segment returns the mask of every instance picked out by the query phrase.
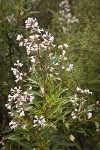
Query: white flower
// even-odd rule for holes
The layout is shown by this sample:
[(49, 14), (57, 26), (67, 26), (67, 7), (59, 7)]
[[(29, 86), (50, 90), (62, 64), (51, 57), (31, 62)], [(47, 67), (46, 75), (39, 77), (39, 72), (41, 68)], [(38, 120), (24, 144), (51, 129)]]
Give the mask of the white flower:
[(15, 129), (18, 125), (16, 122), (12, 121), (8, 123), (10, 124), (9, 125), (11, 129)]
[(14, 116), (14, 113), (10, 112), (7, 113), (11, 116)]
[(69, 64), (69, 68), (72, 69), (73, 68), (73, 64)]
[(62, 52), (63, 57), (65, 55), (66, 51), (64, 49)]
[(31, 86), (27, 89), (32, 90), (32, 86)]
[(75, 113), (73, 112), (71, 113), (72, 119), (76, 119), (77, 117)]
[(77, 89), (77, 91), (80, 91), (81, 90), (78, 86)]
[(34, 19), (30, 17), (25, 21), (26, 27), (26, 28), (30, 28), (34, 29), (38, 27), (38, 23), (35, 17), (35, 19)]
[(75, 112), (79, 111), (77, 110), (79, 109), (75, 109)]
[(20, 41), (23, 37), (22, 33), (21, 35), (18, 35), (16, 40)]
[(66, 71), (70, 71), (70, 69), (68, 68), (66, 68)]
[(54, 68), (52, 66), (50, 69), (50, 72), (53, 72), (54, 70)]
[(77, 101), (74, 100), (70, 100), (70, 102), (75, 103)]
[(7, 109), (11, 110), (9, 109), (11, 109), (11, 105), (7, 104), (4, 105), (8, 108)]
[(57, 66), (59, 65), (59, 64), (58, 62), (53, 65)]
[(63, 57), (64, 60), (67, 60), (67, 57)]
[(68, 45), (66, 44), (62, 45), (66, 48), (68, 48)]
[(76, 119), (78, 117), (74, 115), (73, 114), (72, 119)]
[(35, 97), (34, 96), (30, 96), (30, 100), (29, 98), (30, 103), (32, 103)]
[(19, 105), (22, 106), (23, 104), (22, 100), (21, 102), (20, 100)]
[(19, 45), (21, 47), (25, 44), (22, 42), (20, 42)]
[(88, 94), (92, 94), (93, 93), (88, 90), (90, 89), (86, 89), (85, 88), (84, 93)]
[(34, 127), (40, 126), (38, 125), (45, 126), (46, 124), (46, 122), (44, 117), (42, 115), (41, 117), (35, 116), (35, 117), (34, 121), (33, 119)]
[(51, 35), (49, 40), (52, 42), (54, 41), (54, 37), (52, 36)]
[(12, 70), (14, 75), (16, 76), (17, 73), (18, 75), (19, 71), (15, 68), (11, 68), (11, 70)]
[(89, 120), (92, 116), (92, 114), (93, 113), (89, 112), (87, 114), (88, 116), (88, 118)]
[(34, 63), (36, 62), (36, 59), (32, 56), (31, 55), (30, 60), (33, 64)]
[(69, 71), (73, 69), (73, 64), (69, 64), (68, 68), (66, 68), (66, 71)]
[(25, 116), (25, 112), (23, 111), (20, 112), (20, 117)]
[(17, 60), (17, 63), (14, 63), (14, 66), (22, 67), (24, 65), (18, 61), (20, 60)]
[(59, 45), (58, 48), (59, 49), (63, 49), (63, 45)]
[(62, 66), (62, 69), (65, 69), (65, 66)]
[(13, 121), (12, 121), (8, 123), (10, 124), (8, 125), (13, 125), (17, 123)]
[(96, 104), (99, 104), (100, 102), (98, 101), (96, 101)]

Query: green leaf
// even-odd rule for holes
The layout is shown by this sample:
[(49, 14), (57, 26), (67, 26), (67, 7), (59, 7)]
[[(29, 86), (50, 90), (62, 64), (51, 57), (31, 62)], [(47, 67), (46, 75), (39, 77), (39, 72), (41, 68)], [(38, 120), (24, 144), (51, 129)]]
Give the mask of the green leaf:
[(60, 145), (67, 147), (75, 147), (76, 146), (78, 150), (82, 150), (81, 149), (77, 144), (78, 143), (73, 142), (75, 143), (67, 142), (66, 142), (54, 140), (52, 140)]
[(31, 144), (26, 141), (21, 141), (17, 140), (16, 142), (20, 145), (27, 150), (32, 150), (32, 148)]
[(28, 111), (32, 110), (33, 108), (33, 106), (26, 106), (25, 110)]
[(69, 89), (63, 89), (57, 93), (54, 99), (56, 100), (61, 94), (68, 90)]
[(5, 139), (8, 139), (13, 141), (20, 140), (21, 140), (21, 139), (18, 134), (13, 134), (15, 133), (11, 134), (5, 137)]
[(69, 123), (65, 123), (66, 128), (69, 130)]
[(94, 123), (96, 127), (97, 131), (98, 130), (100, 125), (99, 124), (97, 121), (94, 121)]
[(60, 59), (58, 57), (54, 57), (51, 59), (50, 60), (48, 63), (47, 68), (48, 70), (48, 67), (52, 66), (52, 65), (58, 61)]
[(78, 133), (82, 133), (86, 136), (87, 135), (85, 130), (82, 128), (77, 129), (79, 130), (73, 130)]

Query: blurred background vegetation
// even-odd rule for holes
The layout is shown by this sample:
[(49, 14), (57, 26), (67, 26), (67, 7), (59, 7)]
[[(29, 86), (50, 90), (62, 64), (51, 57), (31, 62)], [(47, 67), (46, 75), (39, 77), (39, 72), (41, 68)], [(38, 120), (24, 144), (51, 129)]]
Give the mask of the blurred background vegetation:
[[(100, 0), (69, 0), (70, 9), (72, 16), (74, 16), (78, 19), (78, 23), (73, 23), (69, 26), (66, 21), (61, 23), (60, 16), (60, 9), (59, 5), (63, 0), (0, 0), (0, 135), (2, 138), (2, 132), (5, 128), (10, 118), (7, 115), (7, 111), (4, 106), (7, 100), (7, 97), (9, 93), (10, 88), (14, 86), (14, 77), (11, 71), (11, 66), (12, 68), (14, 63), (18, 59), (23, 62), (26, 70), (28, 64), (26, 58), (26, 54), (25, 49), (19, 47), (16, 38), (18, 34), (25, 33), (24, 22), (28, 17), (33, 17), (38, 19), (39, 25), (43, 28), (47, 30), (54, 35), (56, 43), (59, 45), (65, 43), (69, 45), (66, 55), (68, 58), (70, 63), (74, 65), (73, 71), (68, 75), (61, 73), (61, 77), (63, 80), (63, 84), (70, 89), (70, 93), (73, 93), (73, 89), (75, 89), (78, 85), (84, 89), (86, 88), (90, 89), (93, 93), (91, 101), (99, 101), (100, 93)], [(98, 147), (99, 132), (98, 134), (95, 133), (96, 138), (94, 140), (90, 138), (90, 142), (87, 147), (87, 150), (97, 149), (100, 148), (100, 142)], [(80, 139), (80, 143), (84, 145), (82, 139)], [(63, 25), (66, 29), (66, 33), (63, 29)], [(93, 148), (92, 141), (93, 143), (95, 148)]]

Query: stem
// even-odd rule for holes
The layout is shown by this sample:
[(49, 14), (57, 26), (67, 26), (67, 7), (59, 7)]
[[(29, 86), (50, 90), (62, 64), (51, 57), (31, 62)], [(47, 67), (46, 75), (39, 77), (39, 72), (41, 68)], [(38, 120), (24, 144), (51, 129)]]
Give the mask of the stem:
[[(44, 113), (45, 120), (47, 123), (47, 106), (46, 93), (46, 83), (47, 75), (46, 70), (46, 66), (48, 59), (47, 61), (48, 55), (48, 50), (45, 52), (47, 52), (46, 56), (46, 60), (45, 64), (42, 64), (40, 56), (40, 52), (39, 45), (38, 43), (38, 50), (37, 55), (41, 70), (43, 78), (43, 85), (44, 93), (43, 91), (44, 104), (45, 108)], [(45, 126), (45, 144), (44, 147), (45, 145), (44, 149), (46, 147), (47, 150), (49, 150), (48, 141), (47, 131), (46, 130), (47, 130)]]
[(39, 43), (38, 45), (38, 51), (37, 55), (40, 66), (42, 73), (43, 78), (43, 82), (44, 94), (43, 93), (44, 100), (45, 105), (46, 103), (46, 70), (45, 65), (42, 65), (41, 61), (40, 56)]

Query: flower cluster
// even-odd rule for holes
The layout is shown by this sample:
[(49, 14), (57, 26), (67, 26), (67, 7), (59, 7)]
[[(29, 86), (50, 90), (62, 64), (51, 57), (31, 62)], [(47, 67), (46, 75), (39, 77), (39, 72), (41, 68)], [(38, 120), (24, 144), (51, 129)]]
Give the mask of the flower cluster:
[[(78, 96), (76, 93), (73, 97), (74, 98), (69, 101), (71, 102), (74, 109), (71, 114), (72, 118), (74, 119), (78, 118), (78, 113), (79, 115), (80, 111), (84, 111), (82, 112), (87, 113), (87, 117), (89, 120), (92, 116), (92, 109), (88, 109), (84, 106), (86, 106), (87, 99), (86, 101), (85, 95), (84, 98), (83, 96), (79, 97)], [(80, 92), (81, 94), (85, 94), (88, 95), (86, 94), (91, 94), (93, 93), (89, 91), (89, 89), (82, 90), (81, 88), (77, 87), (77, 89), (76, 90)]]
[(46, 124), (45, 118), (42, 116), (41, 117), (35, 116), (33, 121), (34, 127), (43, 126), (47, 125)]
[(85, 94), (83, 93), (87, 94), (91, 94), (93, 93), (88, 90), (90, 89), (86, 89), (84, 90), (78, 87), (77, 86), (77, 91), (80, 91), (78, 92)]
[(54, 40), (54, 37), (50, 34), (39, 27), (38, 24), (37, 20), (32, 18), (28, 18), (25, 22), (26, 29), (27, 28), (29, 29), (31, 33), (30, 33), (31, 35), (29, 37), (24, 39), (23, 35), (22, 34), (17, 36), (17, 40), (20, 41), (19, 46), (25, 46), (27, 51), (27, 55), (28, 55), (31, 62), (34, 63), (39, 61), (39, 57), (40, 51), (49, 51), (51, 47), (51, 46), (55, 46), (52, 44)]
[[(27, 88), (27, 89), (26, 91), (22, 91), (21, 86), (17, 87), (12, 88), (14, 89), (11, 88), (11, 93), (12, 94), (8, 95), (8, 101), (6, 105), (5, 103), (5, 105), (9, 111), (9, 115), (12, 117), (17, 116), (15, 115), (19, 116), (18, 115), (21, 117), (25, 117), (26, 114), (25, 114), (27, 110), (26, 109), (24, 106), (26, 105), (24, 104), (31, 104), (33, 102), (34, 98), (34, 97), (31, 93), (31, 87)], [(9, 124), (9, 125), (12, 129), (22, 125), (23, 124), (19, 121), (20, 122), (16, 121), (18, 122), (15, 121), (11, 121)]]
[[(28, 56), (30, 61), (34, 64), (42, 63), (40, 62), (41, 56), (39, 55), (46, 56), (44, 57), (48, 60), (47, 61), (53, 58), (54, 58), (53, 53), (51, 53), (50, 49), (56, 45), (53, 44), (54, 38), (51, 34), (50, 35), (47, 31), (46, 33), (42, 28), (41, 30), (36, 19), (30, 18), (28, 18), (25, 22), (25, 26), (30, 30), (30, 34), (32, 34), (27, 37), (29, 38), (24, 38), (24, 36), (22, 34), (17, 36), (17, 40), (19, 41), (19, 46), (25, 46), (26, 48), (27, 54)], [(51, 66), (49, 69), (50, 72), (54, 72), (56, 67), (57, 66), (61, 66), (59, 65), (62, 60), (66, 61), (67, 59), (66, 55), (65, 57), (66, 51), (66, 50), (68, 47), (69, 46), (65, 43), (66, 44), (60, 45), (59, 44), (58, 49), (63, 52), (62, 53), (60, 56), (59, 62), (54, 63), (54, 66)], [(73, 66), (73, 64), (69, 64), (69, 62), (65, 62), (66, 66), (61, 65), (63, 70), (64, 68), (67, 72), (68, 71), (72, 70)], [(56, 73), (54, 74), (58, 74), (60, 73)], [(44, 53), (43, 55), (41, 54)], [(42, 68), (41, 69), (42, 71)]]
[[(21, 70), (23, 66), (23, 64), (19, 62), (19, 60), (16, 61), (18, 62), (14, 64), (15, 67), (11, 69), (16, 79), (17, 84), (19, 84), (19, 86), (17, 86), (10, 90), (11, 94), (9, 95), (8, 96), (8, 101), (6, 105), (5, 105), (9, 111), (9, 115), (14, 119), (9, 123), (10, 128), (13, 129), (20, 127), (24, 129), (26, 128), (28, 123), (25, 122), (21, 120), (24, 120), (27, 116), (30, 121), (32, 125), (32, 127), (41, 127), (46, 126), (47, 122), (46, 118), (43, 111), (44, 108), (43, 108), (40, 114), (37, 111), (35, 106), (35, 102), (39, 100), (37, 98), (40, 94), (45, 101), (46, 101), (46, 89), (48, 86), (47, 81), (48, 74), (60, 75), (61, 70), (65, 71), (69, 71), (73, 69), (73, 64), (70, 64), (66, 56), (68, 45), (66, 43), (58, 46), (58, 50), (60, 51), (60, 55), (59, 58), (54, 56), (51, 50), (52, 47), (54, 47), (53, 43), (54, 39), (54, 37), (50, 34), (39, 27), (37, 20), (32, 18), (28, 18), (25, 22), (26, 27), (30, 32), (30, 33), (27, 38), (24, 38), (24, 34), (23, 36), (22, 34), (17, 36), (17, 41), (19, 41), (19, 46), (24, 46), (26, 49), (27, 55), (32, 64), (30, 68), (29, 69), (29, 75), (32, 76), (28, 78), (28, 83), (26, 87), (23, 88), (26, 90), (23, 90), (22, 86), (19, 81), (23, 80), (23, 77), (28, 74), (22, 72)], [(82, 98), (78, 97), (78, 93), (74, 95), (72, 99), (69, 100), (69, 105), (71, 105), (73, 110), (72, 111), (70, 115), (71, 115), (72, 119), (76, 119), (79, 115), (82, 110), (86, 115), (89, 120), (92, 116), (92, 109), (86, 109), (85, 106), (87, 101), (86, 100), (84, 95), (87, 94), (93, 94), (88, 89), (82, 90), (81, 88), (77, 87), (77, 93), (79, 92), (82, 94)], [(33, 91), (34, 87), (34, 82), (40, 89), (40, 93), (39, 91), (38, 96), (35, 95), (36, 91)], [(44, 104), (44, 100), (43, 103), (41, 102), (40, 101), (41, 104), (38, 103), (39, 107), (42, 107), (39, 105), (43, 105), (45, 108)], [(32, 113), (28, 111), (32, 108)], [(33, 108), (36, 112), (33, 113)], [(43, 81), (40, 80), (45, 80)]]
[(10, 128), (13, 129), (17, 128), (18, 126), (18, 124), (16, 122), (12, 121), (9, 123)]
[(59, 13), (60, 13), (60, 19), (59, 17), (60, 22), (63, 27), (63, 30), (65, 33), (69, 26), (70, 28), (71, 24), (76, 23), (78, 23), (79, 22), (77, 18), (75, 16), (73, 17), (71, 13), (70, 6), (68, 2), (68, 0), (63, 0), (59, 5), (60, 9), (61, 9)]
[[(28, 18), (25, 22), (25, 26), (30, 30), (30, 35), (26, 38), (21, 34), (22, 35), (18, 35), (16, 40), (19, 41), (19, 46), (23, 46), (26, 47), (27, 54), (29, 58), (29, 59), (32, 63), (33, 64), (42, 64), (41, 61), (41, 57), (42, 53), (46, 52), (46, 57), (44, 54), (44, 57), (49, 58), (50, 60), (51, 56), (49, 52), (50, 48), (55, 45), (53, 45), (54, 38), (53, 36), (39, 27), (38, 24), (37, 20), (32, 18)], [(5, 105), (9, 111), (9, 114), (11, 117), (18, 116), (21, 118), (26, 117), (26, 113), (28, 115), (27, 109), (26, 108), (26, 104), (31, 105), (34, 99), (35, 98), (33, 93), (31, 93), (32, 91), (32, 87), (28, 86), (25, 91), (23, 91), (21, 85), (19, 86), (17, 88), (17, 86), (10, 90), (11, 94), (9, 95), (8, 96), (8, 101)], [(15, 82), (16, 82), (19, 84), (21, 83), (17, 81), (22, 81), (24, 76), (27, 74), (21, 71), (22, 69), (23, 64), (19, 62), (19, 60), (16, 61), (18, 62), (14, 64), (14, 68), (11, 69), (16, 79)], [(15, 119), (8, 123), (12, 130), (13, 129), (17, 128), (18, 126), (22, 126), (24, 129), (26, 126), (27, 125), (19, 120), (19, 121)], [(45, 121), (43, 116), (41, 117), (35, 117), (34, 121), (33, 119), (34, 127), (38, 125), (35, 124), (44, 125)], [(35, 67), (30, 67), (29, 69), (29, 73), (34, 72), (33, 69)], [(41, 65), (39, 65), (38, 68), (40, 67), (40, 70), (44, 69), (44, 65), (42, 69)]]
[(61, 60), (65, 61), (65, 62), (63, 63), (68, 65), (62, 65), (62, 70), (71, 71), (73, 68), (73, 64), (71, 64), (68, 62), (66, 63), (66, 59), (67, 60), (68, 60), (66, 56), (65, 57), (66, 51), (66, 50), (68, 47), (69, 46), (65, 43), (66, 44), (60, 45), (58, 46), (58, 50), (59, 48), (62, 52), (62, 55), (60, 55), (60, 60), (63, 61)]
[(23, 64), (18, 61), (20, 60), (17, 60), (17, 63), (14, 63), (15, 68), (11, 68), (11, 70), (12, 70), (14, 75), (16, 79), (15, 82), (17, 82), (23, 79), (23, 77), (27, 74), (20, 71), (20, 70), (23, 65)]

